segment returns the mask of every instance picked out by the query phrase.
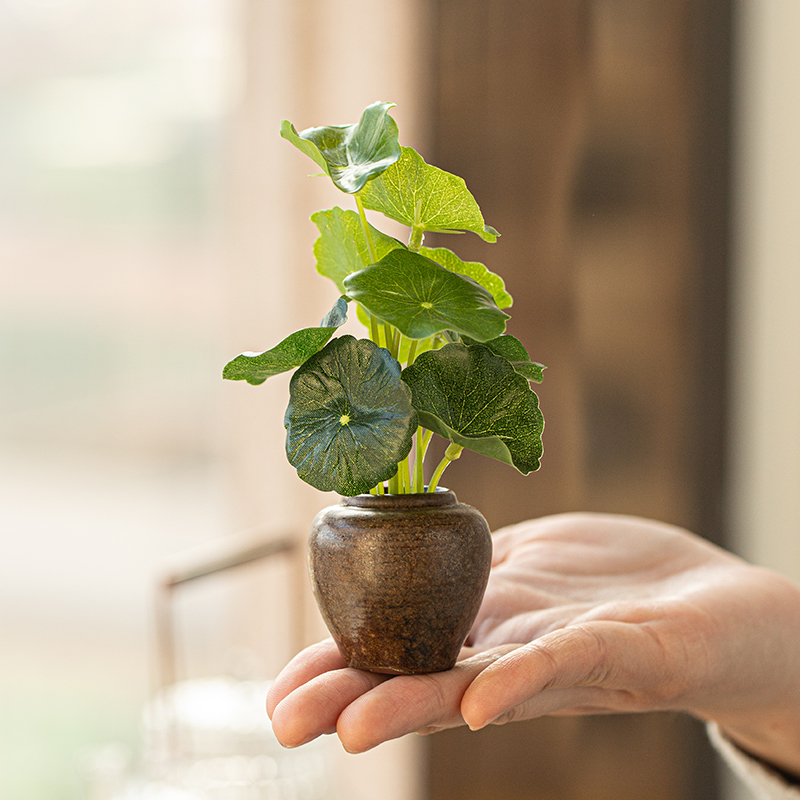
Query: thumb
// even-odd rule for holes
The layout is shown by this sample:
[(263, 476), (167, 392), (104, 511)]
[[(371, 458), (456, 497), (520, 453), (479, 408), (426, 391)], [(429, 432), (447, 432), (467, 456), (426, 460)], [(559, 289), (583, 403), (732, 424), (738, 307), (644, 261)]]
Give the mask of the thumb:
[(673, 690), (674, 681), (669, 674), (664, 648), (657, 635), (645, 625), (618, 622), (602, 621), (574, 625), (548, 634), (516, 649), (494, 662), (476, 677), (463, 696), (461, 706), (462, 717), (472, 729), (481, 728), (524, 703), (514, 718), (531, 718), (581, 705), (618, 711), (642, 710), (646, 707), (663, 707)]

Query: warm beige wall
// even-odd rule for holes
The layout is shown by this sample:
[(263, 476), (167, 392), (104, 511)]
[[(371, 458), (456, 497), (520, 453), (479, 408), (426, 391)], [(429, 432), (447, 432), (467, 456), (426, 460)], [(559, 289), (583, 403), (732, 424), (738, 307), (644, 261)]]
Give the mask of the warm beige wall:
[[(312, 251), (316, 230), (307, 218), (313, 211), (334, 205), (353, 208), (352, 200), (331, 186), (327, 180), (306, 177), (318, 168), (279, 137), (280, 120), (287, 117), (300, 129), (316, 125), (356, 122), (363, 107), (376, 100), (393, 101), (403, 144), (420, 145), (424, 131), (419, 112), (425, 101), (424, 23), (417, 0), (336, 0), (240, 0), (245, 57), (241, 102), (232, 130), (232, 177), (230, 190), (229, 353), (266, 350), (298, 328), (316, 325), (338, 296), (334, 286), (316, 274)], [(288, 396), (288, 375), (276, 377), (259, 387), (226, 382), (225, 436), (230, 470), (234, 528), (270, 524), (276, 531), (293, 530), (303, 542), (315, 512), (339, 498), (303, 485), (285, 459), (283, 415)], [(339, 796), (359, 800), (413, 800), (417, 794), (417, 740), (410, 738), (383, 746), (364, 756), (347, 756), (336, 744)], [(275, 651), (285, 652), (285, 642), (271, 642), (266, 616), (288, 614), (287, 605), (295, 600), (283, 588), (262, 579), (243, 591), (238, 637), (263, 656), (270, 672), (275, 672)], [(309, 614), (314, 639), (324, 634), (314, 609)]]
[(736, 269), (732, 350), (734, 415), (731, 432), (733, 477), (730, 505), (736, 546), (746, 557), (800, 579), (800, 45), (800, 4), (795, 0), (744, 0), (740, 4), (739, 43), (736, 183)]

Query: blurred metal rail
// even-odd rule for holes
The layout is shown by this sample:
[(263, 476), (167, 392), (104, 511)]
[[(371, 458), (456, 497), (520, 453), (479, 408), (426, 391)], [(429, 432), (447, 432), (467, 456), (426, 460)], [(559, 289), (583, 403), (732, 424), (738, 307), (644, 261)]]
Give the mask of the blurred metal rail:
[[(276, 536), (264, 527), (221, 538), (178, 554), (170, 559), (157, 581), (155, 599), (155, 637), (157, 668), (156, 688), (163, 688), (177, 681), (177, 660), (175, 626), (175, 591), (184, 585), (255, 562), (284, 555), (294, 562), (300, 549), (298, 537), (290, 534)], [(300, 565), (289, 563), (289, 569), (293, 590), (287, 603), (294, 622), (292, 628), (296, 638), (294, 650), (299, 650), (305, 644), (303, 588)]]

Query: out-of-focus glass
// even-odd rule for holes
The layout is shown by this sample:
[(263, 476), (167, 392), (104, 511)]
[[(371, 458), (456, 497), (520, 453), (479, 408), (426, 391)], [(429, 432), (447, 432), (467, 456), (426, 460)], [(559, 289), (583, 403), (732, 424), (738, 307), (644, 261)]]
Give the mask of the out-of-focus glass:
[(222, 350), (221, 198), (226, 121), (235, 99), (236, 58), (228, 0), (0, 0), (0, 534), (3, 546), (0, 581), (0, 795), (25, 800), (58, 800), (80, 796), (74, 754), (95, 743), (121, 741), (137, 754), (139, 712), (148, 695), (150, 612), (153, 569), (162, 556), (227, 531), (219, 477), (217, 397)]
[(263, 682), (238, 681), (231, 678), (214, 678), (180, 682), (158, 693), (145, 709), (143, 717), (144, 749), (141, 764), (133, 770), (117, 747), (100, 748), (85, 763), (84, 770), (92, 800), (330, 800), (334, 795), (329, 775), (331, 754), (326, 740), (320, 738), (295, 751), (283, 748), (272, 733), (270, 722), (264, 712), (264, 700), (270, 684)]

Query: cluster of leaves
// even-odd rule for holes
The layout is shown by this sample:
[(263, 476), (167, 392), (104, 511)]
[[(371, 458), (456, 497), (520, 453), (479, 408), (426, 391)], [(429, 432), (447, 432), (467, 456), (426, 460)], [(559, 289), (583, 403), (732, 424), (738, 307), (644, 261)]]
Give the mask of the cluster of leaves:
[[(315, 161), (341, 191), (354, 196), (357, 211), (333, 207), (311, 217), (320, 232), (314, 248), (318, 272), (334, 281), (341, 295), (319, 326), (298, 330), (264, 353), (242, 353), (224, 367), (223, 378), (258, 384), (275, 375), (296, 368), (290, 383), (290, 400), (285, 416), (287, 457), (301, 478), (317, 488), (350, 496), (368, 491), (399, 493), (424, 491), (423, 459), (433, 432), (451, 442), (427, 485), (433, 491), (445, 467), (466, 448), (505, 462), (525, 474), (539, 468), (543, 419), (529, 381), (541, 382), (543, 366), (531, 360), (520, 340), (504, 333), (512, 300), (500, 278), (478, 262), (465, 262), (449, 249), (422, 247), (425, 232), (473, 232), (489, 243), (500, 235), (484, 222), (480, 209), (461, 178), (427, 164), (413, 149), (399, 146), (397, 125), (388, 112), (393, 104), (377, 102), (365, 109), (358, 124), (313, 128), (299, 132), (285, 120), (280, 135)], [(374, 210), (411, 228), (407, 245), (369, 225), (364, 209)], [(351, 302), (369, 333), (368, 339), (334, 335), (346, 319)]]

